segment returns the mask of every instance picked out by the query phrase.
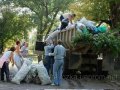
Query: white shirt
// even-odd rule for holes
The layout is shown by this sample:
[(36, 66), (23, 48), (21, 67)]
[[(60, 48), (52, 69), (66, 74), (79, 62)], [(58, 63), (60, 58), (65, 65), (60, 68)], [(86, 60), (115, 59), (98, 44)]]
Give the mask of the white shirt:
[(26, 46), (22, 46), (21, 48), (21, 52), (22, 56), (27, 56), (28, 54), (28, 48)]
[(71, 13), (66, 13), (64, 14), (63, 15), (64, 19), (66, 19), (70, 17), (71, 15)]
[(12, 51), (7, 51), (3, 54), (3, 58), (4, 57), (8, 60), (10, 56)]

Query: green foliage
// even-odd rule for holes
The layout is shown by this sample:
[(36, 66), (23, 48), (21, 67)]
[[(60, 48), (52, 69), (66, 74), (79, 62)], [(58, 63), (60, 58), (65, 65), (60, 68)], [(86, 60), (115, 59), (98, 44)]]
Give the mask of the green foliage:
[(69, 6), (69, 9), (73, 12), (77, 14), (77, 19), (78, 19), (84, 16), (89, 19), (99, 21), (97, 20), (104, 19), (108, 19), (108, 18), (110, 14), (110, 12), (108, 0), (77, 0), (77, 2), (73, 3)]
[(14, 41), (19, 40), (26, 37), (26, 39), (28, 35), (27, 34), (30, 29), (31, 31), (31, 27), (35, 26), (34, 25), (29, 17), (31, 16), (27, 15), (18, 15), (14, 12), (10, 11), (12, 10), (7, 9), (3, 11), (2, 12), (3, 18), (0, 19), (0, 45), (4, 46), (11, 42), (11, 43), (15, 44), (12, 42), (16, 42)]
[(94, 20), (103, 20), (104, 19), (105, 20), (109, 18), (110, 14), (110, 8), (108, 0), (89, 0), (94, 4), (90, 7), (92, 8), (91, 15), (92, 15)]
[(80, 32), (76, 33), (76, 35), (77, 36), (73, 37), (73, 41), (72, 42), (75, 47), (78, 43), (89, 44), (90, 44), (93, 39), (92, 36), (94, 36), (90, 33), (78, 33)]
[[(68, 8), (66, 8), (69, 4), (73, 2), (75, 0), (26, 0), (28, 1), (24, 0), (10, 0), (13, 1), (14, 2), (16, 6), (24, 7), (28, 7), (31, 11), (35, 13), (33, 17), (33, 21), (38, 25), (38, 34), (44, 34), (44, 33), (48, 34), (50, 31), (53, 25), (54, 25), (55, 19), (59, 11), (64, 11)], [(42, 36), (38, 37), (38, 40), (42, 38), (40, 37)], [(5, 0), (8, 1), (9, 1), (9, 0)]]
[(83, 16), (87, 18), (95, 21), (106, 20), (111, 19), (112, 21), (112, 28), (117, 28), (120, 24), (120, 8), (119, 10), (120, 4), (120, 0), (76, 0), (76, 2), (71, 4), (69, 7), (69, 9), (73, 12), (77, 14), (76, 20), (77, 19), (79, 19), (83, 17)]
[(74, 46), (75, 46), (80, 43), (83, 43), (83, 46), (86, 42), (87, 43), (92, 47), (90, 48), (94, 51), (92, 52), (101, 53), (101, 52), (106, 53), (111, 52), (112, 54), (117, 55), (119, 52), (120, 54), (120, 37), (117, 35), (114, 34), (117, 32), (109, 32), (105, 33), (100, 33), (95, 35), (87, 34), (79, 34), (75, 36), (77, 37), (74, 37), (73, 42)]
[(114, 35), (115, 34), (108, 32), (110, 33), (101, 33), (94, 37), (93, 45), (93, 49), (94, 49), (99, 52), (111, 52), (116, 55), (120, 52), (120, 41), (119, 43), (120, 38), (119, 37)]

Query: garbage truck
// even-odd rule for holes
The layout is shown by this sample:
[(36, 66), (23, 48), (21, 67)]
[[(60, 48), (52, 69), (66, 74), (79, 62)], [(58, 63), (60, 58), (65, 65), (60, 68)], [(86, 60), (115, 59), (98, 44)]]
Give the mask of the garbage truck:
[(74, 75), (96, 75), (94, 76), (98, 75), (102, 75), (102, 77), (106, 77), (108, 75), (108, 71), (103, 71), (102, 68), (102, 59), (99, 59), (97, 54), (92, 52), (90, 45), (83, 43), (81, 43), (74, 47), (72, 43), (73, 37), (75, 37), (78, 32), (77, 32), (76, 28), (72, 28), (74, 29), (64, 30), (60, 31), (54, 39), (55, 42), (60, 39), (60, 41), (61, 39), (64, 46), (66, 49), (66, 55), (64, 63), (64, 75), (71, 75), (69, 74)]
[[(63, 73), (66, 79), (67, 78), (70, 76), (75, 76), (73, 75), (77, 76), (92, 75), (102, 75), (102, 78), (107, 76), (108, 75), (108, 71), (103, 71), (102, 68), (102, 60), (100, 59), (99, 61), (98, 56), (97, 54), (92, 52), (91, 49), (91, 47), (87, 44), (81, 43), (78, 45), (74, 47), (72, 43), (73, 37), (75, 37), (78, 32), (77, 32), (76, 28), (72, 28), (74, 29), (64, 30), (62, 30), (53, 38), (54, 42), (57, 42), (57, 40), (61, 39), (64, 46), (66, 49), (66, 56), (64, 62), (64, 73)], [(39, 48), (39, 50), (43, 51), (44, 46), (44, 42), (37, 42), (36, 47), (36, 49)]]

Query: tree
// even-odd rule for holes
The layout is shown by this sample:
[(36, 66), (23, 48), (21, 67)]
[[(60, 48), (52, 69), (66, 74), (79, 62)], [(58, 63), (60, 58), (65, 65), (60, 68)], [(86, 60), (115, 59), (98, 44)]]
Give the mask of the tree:
[(109, 0), (110, 12), (111, 17), (112, 19), (114, 29), (115, 28), (120, 26), (120, 0)]
[(5, 43), (9, 41), (9, 40), (13, 41), (12, 40), (14, 41), (18, 39), (19, 37), (19, 40), (23, 38), (23, 33), (24, 33), (26, 37), (27, 35), (27, 31), (31, 29), (30, 28), (34, 26), (34, 25), (31, 21), (29, 17), (31, 16), (27, 15), (18, 15), (17, 13), (13, 12), (10, 10), (6, 8), (6, 10), (5, 8), (2, 12), (3, 18), (0, 19), (0, 43), (2, 47), (2, 51), (4, 46), (5, 48)]
[(109, 10), (109, 8), (107, 0), (77, 0), (77, 2), (73, 3), (69, 6), (69, 9), (73, 11), (73, 12), (77, 14), (77, 18), (79, 19), (79, 18), (84, 16), (89, 19), (97, 21), (97, 20), (104, 19), (108, 18)]
[(77, 18), (85, 16), (86, 17), (89, 19), (97, 21), (101, 20), (112, 19), (113, 24), (113, 28), (115, 28), (120, 25), (117, 24), (120, 24), (120, 8), (119, 10), (120, 6), (120, 0), (77, 0), (77, 2), (73, 3), (69, 6), (70, 9), (78, 15), (78, 16)]
[[(74, 1), (75, 0), (28, 0), (30, 1), (26, 0), (28, 1), (22, 0), (5, 0), (9, 2), (10, 1), (15, 3), (15, 5), (22, 7), (28, 7), (31, 11), (35, 13), (35, 17), (34, 20), (36, 24), (37, 22), (38, 28), (38, 35), (41, 34), (45, 33), (46, 30), (46, 34), (48, 34), (54, 24), (55, 19), (59, 11), (64, 11), (68, 8), (66, 8), (70, 3)], [(43, 38), (41, 37), (41, 36), (37, 38), (39, 39)]]
[(92, 19), (93, 18), (91, 14), (90, 16), (92, 9), (92, 4), (90, 0), (78, 0), (74, 3), (71, 3), (69, 6), (69, 10), (70, 10), (76, 14), (77, 14), (76, 18), (77, 20), (84, 16), (87, 18)]

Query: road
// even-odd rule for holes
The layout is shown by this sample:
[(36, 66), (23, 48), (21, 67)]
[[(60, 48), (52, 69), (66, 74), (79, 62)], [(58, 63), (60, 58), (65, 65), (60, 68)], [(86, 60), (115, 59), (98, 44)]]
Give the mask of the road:
[(14, 83), (1, 82), (0, 80), (0, 90), (37, 90), (50, 89), (54, 90), (55, 89), (120, 89), (120, 85), (116, 84), (115, 82), (111, 82), (104, 80), (96, 80), (85, 78), (84, 79), (76, 80), (78, 79), (74, 80), (70, 80), (66, 79), (68, 80), (63, 80), (63, 82), (61, 86), (54, 86), (48, 85), (43, 86), (41, 85), (31, 84), (21, 83), (20, 85), (12, 84)]
[(59, 89), (120, 89), (120, 83), (119, 83), (115, 81), (114, 82), (109, 80), (96, 80), (98, 79), (94, 80), (96, 79), (82, 78), (83, 79), (79, 78), (81, 79), (74, 79), (72, 80), (68, 79), (64, 79), (62, 84), (60, 85), (62, 86), (56, 86), (46, 85), (44, 86), (36, 84), (34, 84), (30, 83), (32, 84), (22, 83), (19, 85), (18, 85), (11, 83), (4, 82), (0, 81), (0, 90), (36, 90), (51, 89), (53, 90), (56, 89), (54, 90)]

